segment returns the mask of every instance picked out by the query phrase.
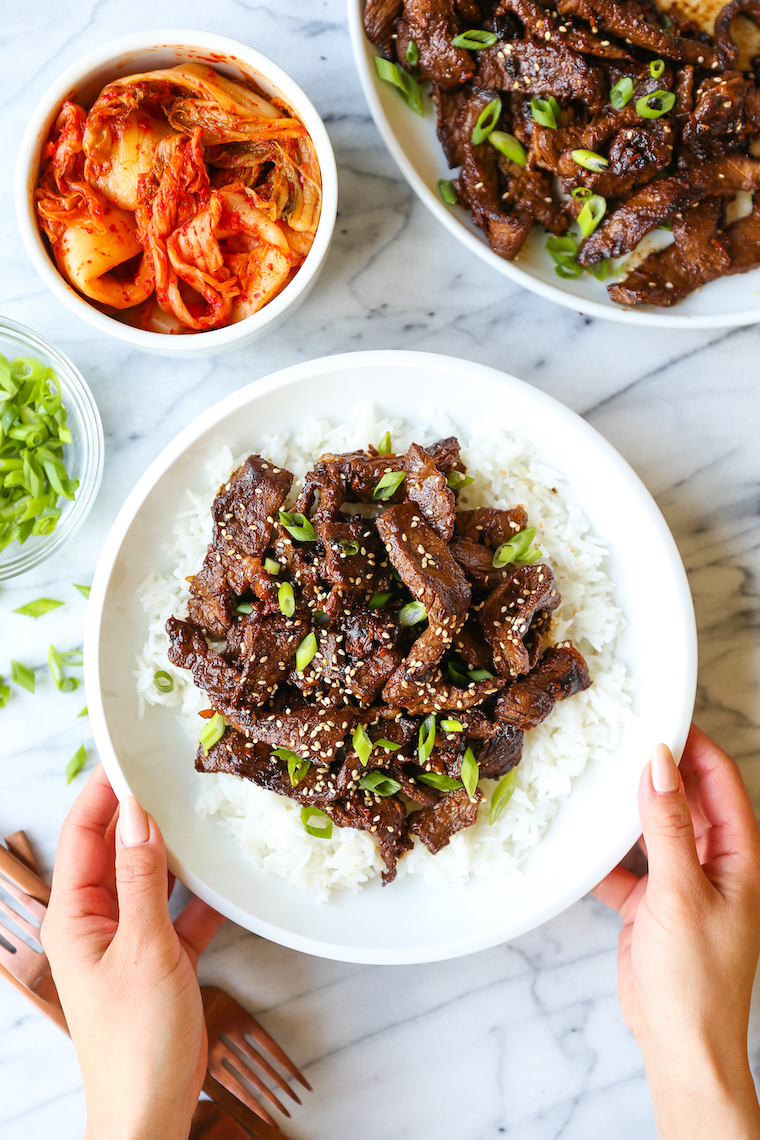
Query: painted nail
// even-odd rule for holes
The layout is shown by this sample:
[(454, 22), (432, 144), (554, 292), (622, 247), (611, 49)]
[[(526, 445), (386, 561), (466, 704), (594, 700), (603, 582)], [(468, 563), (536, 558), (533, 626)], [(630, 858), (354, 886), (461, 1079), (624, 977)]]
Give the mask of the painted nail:
[(145, 812), (137, 800), (132, 797), (126, 797), (121, 801), (118, 824), (120, 837), (124, 846), (129, 847), (147, 843), (150, 833), (148, 820)]
[(654, 750), (651, 762), (651, 777), (654, 790), (658, 793), (673, 793), (679, 789), (679, 772), (670, 750), (665, 744), (658, 744)]

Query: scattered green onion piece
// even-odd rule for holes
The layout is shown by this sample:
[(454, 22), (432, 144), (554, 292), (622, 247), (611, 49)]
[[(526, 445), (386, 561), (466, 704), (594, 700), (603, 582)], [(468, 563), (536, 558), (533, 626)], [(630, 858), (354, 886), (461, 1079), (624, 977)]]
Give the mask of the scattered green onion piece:
[(391, 565), (390, 569), (391, 575), (396, 582), (403, 584), (403, 580), (399, 574), (395, 566)]
[(77, 719), (88, 716), (88, 707), (89, 706), (85, 705), (78, 715), (77, 713)]
[(208, 755), (209, 750), (222, 738), (227, 727), (225, 719), (219, 713), (215, 713), (205, 724), (200, 734), (199, 740), (205, 755)]
[(373, 594), (369, 600), (368, 605), (370, 609), (381, 608), (385, 606), (392, 596), (391, 590), (386, 592), (380, 592)]
[(425, 772), (416, 774), (416, 779), (439, 790), (444, 791), (459, 789), (463, 786), (461, 781), (453, 778), (446, 774), (433, 772)]
[(480, 683), (480, 682), (492, 679), (494, 675), (489, 670), (483, 669), (474, 669), (472, 670), (468, 670), (468, 676), (471, 682)]
[(510, 563), (518, 562), (528, 550), (535, 536), (535, 527), (530, 526), (517, 533), (509, 540), (499, 546), (493, 554), (492, 563), (493, 567), (499, 569)]
[(16, 609), (12, 612), (35, 618), (37, 618), (65, 604), (60, 601), (44, 598), (39, 598)]
[(589, 187), (584, 186), (580, 186), (573, 189), (571, 192), (572, 197), (576, 199), (583, 200), (587, 199), (592, 196), (593, 192)]
[(419, 741), (418, 750), (418, 758), (420, 766), (424, 766), (431, 754), (435, 743), (436, 727), (436, 719), (434, 714), (429, 714), (421, 723), (418, 736)]
[(316, 609), (313, 614), (313, 619), (314, 623), (318, 625), (322, 625), (326, 624), (327, 620), (327, 615), (323, 609)]
[(457, 193), (451, 180), (441, 179), (437, 183), (438, 192), (441, 198), (447, 205), (456, 205), (458, 201)]
[(474, 482), (472, 477), (465, 475), (461, 472), (453, 470), (447, 478), (447, 487), (452, 490), (457, 491)]
[(527, 152), (523, 146), (515, 136), (506, 132), (496, 130), (492, 130), (489, 136), (490, 143), (502, 154), (510, 160), (521, 166), (525, 166), (527, 162)]
[(502, 103), (501, 98), (497, 96), (487, 104), (480, 114), (473, 129), (471, 140), (473, 144), (478, 145), (484, 143), (494, 129), (502, 113)]
[(380, 454), (390, 454), (392, 449), (392, 441), (390, 431), (387, 431), (383, 437), (377, 449)]
[(373, 749), (373, 743), (369, 737), (363, 724), (357, 725), (352, 737), (352, 743), (362, 765), (365, 767)]
[(605, 197), (595, 194), (586, 201), (578, 215), (577, 220), (578, 225), (584, 238), (588, 237), (597, 227), (606, 213), (607, 204)]
[(593, 172), (602, 172), (609, 166), (609, 160), (596, 152), (585, 149), (578, 149), (571, 152), (571, 157), (575, 163)]
[(512, 768), (498, 783), (492, 795), (489, 813), (489, 825), (493, 825), (497, 820), (511, 798), (515, 789), (516, 783), (516, 768)]
[(519, 564), (523, 566), (528, 566), (533, 564), (541, 558), (542, 554), (541, 550), (534, 547), (531, 547), (525, 554), (521, 556)]
[[(656, 119), (669, 112), (675, 104), (675, 93), (658, 89), (654, 92), (639, 98), (636, 103), (636, 111), (639, 116), (648, 119)], [(659, 105), (652, 107), (652, 101)]]
[(450, 660), (447, 665), (447, 670), (449, 677), (452, 682), (460, 687), (466, 687), (469, 680), (466, 669), (462, 667)]
[(418, 66), (420, 55), (419, 50), (414, 39), (409, 39), (405, 53), (406, 61), (413, 67)]
[(407, 72), (393, 63), (377, 55), (375, 61), (376, 70), (379, 78), (395, 87), (409, 108), (419, 115), (424, 117), (424, 111), (420, 86), (416, 79)]
[(4, 708), (10, 696), (10, 689), (9, 685), (0, 682), (0, 709)]
[(610, 101), (613, 107), (617, 110), (622, 109), (630, 100), (633, 94), (633, 82), (630, 77), (624, 76), (616, 82), (610, 91)]
[(555, 265), (555, 273), (563, 279), (575, 279), (582, 275), (584, 268), (576, 263), (559, 263)]
[(446, 732), (457, 733), (464, 731), (464, 726), (460, 721), (452, 719), (446, 719), (441, 721), (441, 726)]
[(91, 586), (87, 585), (78, 584), (74, 584), (75, 588), (86, 598), (89, 599), (90, 596)]
[(453, 38), (451, 41), (452, 45), (470, 51), (474, 51), (493, 46), (497, 43), (498, 37), (495, 33), (482, 29), (469, 29)]
[(48, 650), (48, 663), (50, 671), (57, 688), (63, 692), (73, 692), (80, 686), (77, 678), (64, 676), (63, 666), (77, 667), (82, 665), (83, 659), (81, 651), (75, 650), (61, 653), (51, 644)]
[(559, 105), (554, 97), (550, 96), (547, 100), (540, 97), (534, 97), (531, 101), (531, 113), (534, 121), (545, 127), (556, 130), (560, 113)]
[(471, 801), (474, 797), (479, 778), (479, 766), (470, 747), (468, 747), (463, 758), (461, 766), (461, 777), (462, 783)]
[(368, 772), (358, 780), (358, 784), (363, 788), (370, 791), (380, 797), (386, 797), (395, 794), (401, 790), (401, 783), (379, 771)]
[(662, 27), (666, 32), (670, 32), (673, 26), (673, 22), (671, 18), (666, 14), (660, 14), (660, 22)]
[[(307, 805), (301, 809), (301, 820), (305, 831), (310, 835), (317, 838), (326, 839), (330, 839), (332, 835), (333, 825), (332, 820), (323, 812), (314, 805)], [(314, 826), (309, 822), (313, 820), (324, 820), (324, 822), (318, 826)]]
[(279, 608), (282, 614), (287, 617), (292, 617), (295, 611), (295, 601), (293, 588), (290, 582), (284, 581), (279, 585), (278, 592), (278, 602)]
[(384, 738), (380, 738), (375, 743), (375, 748), (381, 748), (392, 751), (397, 751), (403, 746), (398, 743), (390, 741)]
[(280, 521), (289, 534), (298, 541), (305, 542), (316, 541), (317, 536), (313, 526), (309, 519), (300, 512), (291, 512), (279, 511), (279, 517)]
[(33, 671), (21, 663), (15, 660), (11, 660), (11, 680), (31, 693), (35, 693), (35, 675)]
[(658, 59), (651, 61), (649, 66), (650, 74), (654, 78), (660, 78), (663, 74), (665, 70), (665, 62), (661, 59)]
[(657, 228), (663, 230), (672, 232), (672, 219), (667, 219), (660, 223)]
[(281, 565), (277, 560), (267, 557), (264, 561), (263, 566), (266, 572), (274, 576), (280, 575)]
[(303, 672), (312, 660), (317, 652), (318, 646), (316, 638), (312, 631), (300, 642), (296, 652), (296, 668), (298, 672)]
[(65, 770), (65, 774), (67, 785), (71, 783), (76, 776), (84, 767), (86, 760), (86, 749), (84, 745), (80, 746), (70, 760)]
[(564, 278), (572, 278), (580, 276), (583, 271), (581, 266), (577, 264), (577, 246), (574, 237), (568, 235), (561, 237), (551, 237), (547, 240), (545, 248), (555, 262), (555, 273)]
[(599, 262), (591, 266), (587, 267), (587, 271), (598, 281), (604, 281), (609, 274), (613, 272), (612, 261), (609, 259), (604, 259)]
[(244, 602), (239, 604), (235, 607), (234, 612), (239, 615), (246, 615), (252, 613), (252, 603)]
[(163, 694), (167, 694), (173, 691), (174, 687), (174, 682), (169, 673), (164, 670), (159, 670), (154, 673), (154, 684), (157, 690)]
[(311, 761), (303, 758), (286, 748), (276, 748), (272, 754), (286, 761), (290, 782), (292, 787), (296, 787), (306, 776), (311, 766)]
[(405, 471), (387, 471), (381, 478), (374, 489), (372, 496), (373, 501), (386, 500), (392, 497), (401, 485), (405, 478)]
[(354, 556), (358, 554), (360, 549), (359, 543), (354, 540), (341, 540), (339, 544), (342, 553), (347, 556)]
[(401, 625), (407, 627), (415, 625), (427, 618), (427, 612), (425, 606), (420, 601), (413, 601), (404, 605), (399, 612), (399, 620)]

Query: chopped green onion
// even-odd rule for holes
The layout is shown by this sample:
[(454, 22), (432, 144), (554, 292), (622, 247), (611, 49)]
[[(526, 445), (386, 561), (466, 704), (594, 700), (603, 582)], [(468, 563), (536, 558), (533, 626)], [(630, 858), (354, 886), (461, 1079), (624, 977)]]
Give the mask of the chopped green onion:
[(79, 682), (78, 678), (64, 676), (63, 666), (81, 667), (83, 659), (81, 651), (74, 650), (61, 653), (51, 644), (48, 651), (48, 663), (51, 674), (58, 689), (63, 692), (72, 692), (78, 688)]
[(65, 770), (65, 774), (67, 785), (71, 783), (76, 776), (84, 767), (86, 760), (86, 750), (84, 744), (80, 746), (70, 760)]
[(495, 33), (487, 31), (483, 29), (469, 29), (453, 38), (451, 41), (452, 45), (470, 51), (475, 51), (495, 45), (498, 41), (498, 37)]
[(466, 669), (462, 667), (450, 660), (447, 665), (447, 669), (449, 677), (452, 682), (460, 687), (466, 687), (469, 680)]
[(154, 684), (156, 688), (160, 693), (165, 694), (172, 692), (174, 688), (174, 682), (169, 673), (164, 670), (159, 670), (154, 673)]
[(392, 596), (392, 591), (385, 592), (380, 592), (373, 594), (369, 600), (368, 605), (370, 609), (381, 608), (385, 606)]
[(299, 512), (290, 512), (280, 511), (279, 516), (280, 522), (292, 537), (299, 541), (303, 542), (316, 541), (317, 535), (311, 522), (306, 516)]
[(516, 786), (516, 768), (514, 768), (504, 776), (497, 785), (492, 795), (489, 813), (489, 825), (493, 825), (499, 817), (511, 798)]
[(616, 82), (610, 91), (610, 101), (613, 107), (617, 110), (621, 110), (630, 100), (633, 94), (633, 82), (630, 77), (624, 76)]
[(312, 631), (300, 642), (296, 652), (296, 668), (298, 672), (303, 672), (312, 660), (317, 652), (318, 646), (316, 638)]
[(441, 721), (441, 726), (446, 732), (457, 733), (464, 731), (464, 726), (460, 721), (452, 719), (446, 719)]
[(290, 782), (292, 787), (296, 787), (306, 776), (311, 766), (311, 761), (303, 758), (286, 748), (282, 747), (274, 750), (273, 755), (286, 761)]
[(35, 675), (33, 671), (18, 661), (11, 660), (11, 680), (31, 693), (35, 693)]
[(87, 585), (78, 584), (74, 584), (75, 588), (86, 598), (89, 599), (90, 596), (91, 586)]
[(358, 781), (359, 786), (374, 793), (378, 797), (386, 797), (394, 794), (401, 790), (401, 783), (379, 771), (372, 771), (361, 777)]
[(268, 557), (264, 560), (263, 567), (265, 571), (274, 576), (279, 575), (281, 568), (281, 564), (276, 560)]
[(502, 103), (501, 98), (497, 96), (487, 104), (480, 114), (472, 131), (472, 143), (476, 145), (484, 143), (495, 127), (502, 113)]
[(471, 670), (468, 670), (468, 676), (471, 682), (479, 683), (493, 678), (493, 673), (486, 669), (475, 669)]
[(429, 714), (421, 723), (418, 736), (419, 743), (418, 748), (418, 758), (420, 766), (424, 766), (431, 754), (435, 744), (436, 728), (436, 720), (434, 714)]
[(461, 777), (462, 783), (471, 800), (473, 799), (479, 778), (479, 766), (470, 747), (468, 747), (463, 758), (461, 766)]
[(604, 281), (608, 275), (614, 271), (611, 259), (604, 259), (599, 262), (591, 266), (586, 267), (589, 274), (599, 281)]
[(437, 184), (438, 191), (441, 198), (446, 204), (451, 205), (457, 204), (458, 200), (457, 194), (452, 181), (444, 179), (439, 179)]
[(424, 117), (424, 110), (422, 100), (422, 94), (419, 84), (416, 79), (407, 72), (393, 63), (377, 55), (375, 61), (376, 70), (379, 78), (395, 87), (409, 108), (419, 115)]
[(318, 609), (313, 612), (313, 621), (318, 625), (323, 625), (327, 623), (327, 615), (323, 609)]
[(499, 546), (493, 554), (492, 563), (494, 568), (501, 568), (510, 563), (518, 563), (528, 550), (535, 536), (535, 527), (528, 527), (514, 535), (511, 539)]
[(380, 454), (390, 454), (392, 449), (391, 431), (387, 431), (383, 437), (377, 449)]
[(663, 230), (672, 232), (673, 227), (672, 223), (672, 219), (667, 219), (659, 224), (657, 228)]
[(209, 750), (222, 738), (227, 727), (225, 719), (219, 713), (215, 713), (205, 724), (200, 734), (199, 741), (205, 755), (208, 755)]
[(399, 620), (401, 625), (406, 627), (415, 625), (427, 618), (427, 612), (425, 606), (420, 601), (413, 601), (404, 605), (399, 612)]
[(425, 772), (416, 774), (416, 779), (439, 790), (444, 791), (459, 789), (463, 786), (461, 781), (451, 777), (446, 774), (434, 772)]
[(662, 27), (666, 32), (670, 32), (674, 25), (672, 19), (666, 14), (661, 14), (659, 18)]
[[(307, 805), (301, 809), (301, 820), (305, 831), (310, 835), (317, 838), (330, 839), (332, 835), (333, 826), (332, 822), (327, 815), (314, 805)], [(313, 826), (312, 820), (325, 821), (317, 826)]]
[(490, 143), (501, 153), (506, 157), (519, 165), (525, 167), (527, 160), (527, 152), (523, 146), (515, 136), (506, 132), (496, 130), (492, 130), (489, 136)]
[(640, 117), (648, 119), (656, 119), (669, 112), (675, 104), (675, 93), (667, 91), (659, 90), (641, 97), (636, 101), (636, 111)]
[(386, 500), (392, 497), (401, 485), (405, 478), (405, 471), (387, 471), (378, 482), (373, 492), (372, 497), (373, 500)]
[(593, 192), (589, 187), (583, 186), (575, 187), (571, 192), (571, 196), (576, 199), (585, 200), (592, 196)]
[(579, 277), (583, 271), (581, 266), (577, 264), (577, 246), (574, 237), (568, 235), (561, 237), (551, 237), (547, 240), (545, 248), (555, 262), (555, 273), (564, 278)]
[(363, 724), (357, 725), (352, 737), (352, 743), (362, 765), (365, 767), (373, 749), (373, 743), (369, 737)]
[(554, 97), (550, 96), (547, 100), (540, 97), (534, 97), (531, 101), (531, 113), (534, 121), (545, 127), (556, 130), (560, 113), (559, 105)]
[(650, 74), (654, 78), (660, 78), (663, 74), (665, 70), (665, 62), (661, 59), (658, 59), (651, 61), (649, 66)]
[(77, 719), (88, 716), (88, 707), (86, 704), (77, 716)]
[(399, 750), (402, 746), (401, 744), (390, 741), (384, 738), (380, 738), (375, 743), (375, 747), (393, 751)]
[(418, 66), (420, 55), (419, 50), (414, 39), (409, 39), (405, 53), (406, 61), (413, 67)]
[(6, 705), (10, 695), (10, 687), (0, 681), (0, 709)]
[(278, 588), (278, 602), (279, 608), (283, 615), (287, 617), (293, 617), (295, 610), (295, 601), (293, 588), (290, 582), (283, 581)]
[(358, 554), (360, 549), (359, 543), (354, 540), (342, 540), (338, 543), (343, 554), (347, 556), (354, 556)]
[(234, 612), (239, 615), (246, 615), (252, 613), (252, 603), (245, 602), (239, 604), (235, 607)]
[(593, 172), (602, 172), (609, 166), (609, 160), (596, 152), (585, 149), (579, 149), (571, 151), (571, 157), (575, 163)]
[(37, 618), (65, 604), (60, 601), (44, 598), (39, 598), (16, 609), (12, 612), (35, 618)]
[(474, 482), (472, 477), (465, 475), (461, 472), (454, 470), (449, 475), (447, 479), (447, 487), (452, 490), (457, 491)]
[(606, 199), (599, 195), (595, 194), (586, 201), (578, 215), (577, 220), (579, 227), (584, 238), (587, 238), (597, 227), (606, 213)]

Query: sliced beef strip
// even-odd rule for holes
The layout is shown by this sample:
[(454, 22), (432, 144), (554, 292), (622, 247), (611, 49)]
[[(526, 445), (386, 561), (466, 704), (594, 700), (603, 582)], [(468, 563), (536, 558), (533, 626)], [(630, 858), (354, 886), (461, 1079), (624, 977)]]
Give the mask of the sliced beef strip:
[(609, 165), (604, 171), (590, 172), (579, 166), (572, 157), (573, 151), (565, 151), (560, 159), (559, 168), (564, 193), (571, 193), (577, 186), (586, 186), (594, 192), (608, 199), (623, 197), (639, 184), (649, 182), (668, 166), (672, 160), (675, 135), (665, 115), (660, 119), (624, 127), (616, 133), (609, 144), (607, 156)]
[(709, 43), (665, 32), (658, 20), (656, 10), (632, 0), (558, 0), (557, 9), (562, 15), (576, 16), (589, 22), (594, 33), (600, 29), (622, 39), (627, 43), (652, 51), (658, 56), (700, 66), (706, 69), (721, 66), (721, 55)]
[(232, 626), (234, 608), (237, 603), (228, 581), (225, 568), (221, 563), (221, 554), (215, 551), (209, 551), (206, 555), (201, 569), (191, 582), (191, 594), (188, 605), (189, 620), (199, 628), (217, 637), (223, 637)]
[(454, 528), (456, 499), (454, 493), (447, 487), (447, 478), (437, 466), (434, 459), (426, 449), (413, 443), (408, 450), (404, 463), (404, 469), (406, 474), (405, 487), (408, 498), (415, 504), (430, 527), (446, 543), (452, 538)]
[(447, 90), (459, 87), (472, 77), (475, 67), (469, 51), (454, 46), (452, 41), (462, 29), (461, 22), (455, 10), (454, 0), (404, 0), (403, 17), (397, 24), (397, 50), (399, 60), (404, 60), (408, 41), (413, 38), (419, 53), (419, 78), (431, 80)]
[(493, 568), (493, 551), (477, 542), (466, 539), (455, 538), (450, 545), (451, 552), (475, 590), (479, 592), (493, 589), (508, 578), (512, 572), (512, 568), (508, 566), (499, 568)]
[(318, 627), (317, 632), (319, 650), (312, 663), (316, 672), (328, 685), (355, 698), (362, 704), (369, 705), (400, 663), (403, 653), (396, 645), (400, 629), (389, 613), (381, 609), (372, 610), (362, 606), (343, 615), (333, 627)]
[(541, 40), (514, 40), (508, 43), (500, 42), (478, 53), (477, 84), (483, 88), (507, 91), (519, 90), (523, 95), (538, 96), (552, 95), (559, 101), (582, 100), (594, 114), (601, 109), (606, 101), (607, 84), (603, 70), (561, 42)]
[(227, 721), (241, 732), (248, 733), (256, 723), (256, 714), (246, 703), (247, 694), (241, 686), (241, 673), (220, 654), (210, 648), (201, 632), (193, 626), (172, 616), (166, 623), (166, 630), (170, 640), (168, 655), (171, 664), (191, 670), (196, 685), (207, 693), (210, 703)]
[(593, 233), (581, 244), (577, 259), (580, 265), (590, 266), (606, 259), (620, 257), (632, 251), (645, 235), (691, 203), (694, 198), (694, 189), (687, 179), (679, 176), (672, 176), (654, 182), (638, 190), (612, 213), (607, 216)]
[(325, 805), (323, 809), (337, 826), (355, 828), (373, 834), (378, 841), (386, 870), (383, 874), (383, 884), (387, 885), (395, 879), (397, 862), (412, 846), (407, 827), (406, 810), (402, 802), (394, 796), (363, 798), (357, 792), (344, 800)]
[(414, 764), (401, 764), (393, 761), (388, 768), (389, 775), (400, 783), (402, 793), (414, 802), (426, 807), (434, 806), (439, 801), (439, 795), (432, 787), (418, 780), (419, 768)]
[(493, 649), (495, 669), (500, 676), (516, 677), (529, 671), (531, 652), (524, 642), (537, 611), (553, 611), (561, 601), (551, 569), (546, 564), (536, 563), (516, 568), (507, 580), (491, 593), (477, 615), (485, 636)]
[(695, 104), (686, 117), (682, 133), (683, 141), (687, 143), (697, 142), (702, 143), (711, 138), (722, 138), (730, 134), (738, 134), (742, 125), (745, 101), (753, 85), (738, 72), (727, 72), (720, 76), (708, 76), (697, 90)]
[(504, 683), (502, 679), (497, 677), (479, 682), (470, 682), (466, 687), (460, 688), (443, 680), (442, 672), (437, 669), (429, 679), (406, 681), (398, 669), (383, 689), (383, 698), (390, 706), (404, 709), (412, 715), (425, 715), (431, 712), (440, 712), (453, 709), (453, 716), (458, 711), (475, 707), (500, 690)]
[(427, 446), (426, 450), (433, 458), (436, 464), (443, 473), (448, 475), (455, 470), (464, 472), (465, 468), (460, 455), (460, 445), (458, 439), (454, 436), (442, 438)]
[(409, 830), (418, 836), (432, 853), (436, 854), (446, 846), (455, 833), (476, 823), (479, 805), (483, 798), (478, 788), (472, 801), (464, 788), (444, 794), (436, 805), (414, 813), (409, 817), (408, 824)]
[(316, 763), (331, 763), (346, 737), (351, 737), (359, 718), (359, 710), (349, 707), (327, 711), (317, 707), (309, 706), (289, 713), (273, 713), (261, 716), (249, 730), (249, 739), (263, 742), (272, 748), (285, 747), (301, 757), (310, 759)]
[(475, 670), (485, 669), (493, 672), (493, 656), (490, 646), (486, 641), (476, 617), (470, 614), (464, 626), (454, 637), (453, 648), (458, 657), (462, 659), (468, 669)]
[(498, 734), (475, 745), (473, 752), (479, 767), (479, 778), (499, 779), (519, 764), (522, 754), (524, 732), (510, 724), (506, 724)]
[(238, 659), (241, 667), (241, 685), (245, 686), (247, 702), (256, 707), (263, 705), (274, 693), (279, 685), (285, 680), (299, 644), (309, 629), (308, 611), (301, 602), (291, 618), (279, 612), (261, 617), (255, 609), (241, 624), (244, 628)]
[(390, 41), (393, 34), (396, 19), (400, 16), (403, 5), (403, 0), (367, 0), (364, 11), (364, 26), (368, 39), (379, 46), (384, 46)]
[(528, 526), (528, 516), (522, 505), (511, 509), (479, 508), (471, 510), (461, 510), (457, 512), (455, 522), (455, 534), (470, 541), (483, 544), (493, 551)]
[(340, 521), (317, 523), (315, 528), (325, 549), (324, 567), (323, 572), (326, 579), (348, 597), (368, 596), (387, 589), (390, 579), (386, 553), (377, 537), (374, 525), (359, 516), (342, 517)]
[(463, 88), (449, 92), (435, 84), (433, 96), (437, 109), (437, 133), (450, 168), (460, 167), (464, 161), (464, 152), (459, 120), (467, 102), (468, 94), (467, 89)]
[(537, 170), (531, 170), (501, 156), (499, 160), (507, 189), (502, 195), (502, 202), (507, 203), (517, 216), (523, 215), (557, 236), (562, 236), (568, 229), (569, 221), (562, 202), (557, 195), (553, 180), (549, 175)]
[(527, 731), (543, 722), (550, 714), (556, 701), (565, 699), (588, 688), (591, 682), (586, 662), (570, 641), (559, 643), (546, 651), (536, 667), (531, 673), (518, 679), (504, 689), (496, 701), (495, 712), (497, 717), (515, 728)]
[(620, 59), (631, 59), (629, 53), (619, 45), (595, 37), (585, 28), (577, 28), (571, 25), (570, 20), (559, 20), (554, 12), (533, 0), (501, 0), (496, 10), (497, 19), (507, 12), (513, 13), (522, 24), (525, 34), (522, 38), (558, 42), (570, 48), (574, 51), (603, 58)]

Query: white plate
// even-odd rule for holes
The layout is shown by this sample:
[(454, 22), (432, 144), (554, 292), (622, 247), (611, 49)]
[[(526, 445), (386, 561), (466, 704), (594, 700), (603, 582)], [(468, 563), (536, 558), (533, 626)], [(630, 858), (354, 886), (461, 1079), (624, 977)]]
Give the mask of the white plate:
[[(103, 548), (90, 596), (85, 639), (85, 678), (90, 718), (98, 750), (118, 796), (134, 793), (159, 822), (167, 842), (172, 871), (196, 893), (244, 927), (294, 949), (341, 960), (390, 964), (430, 961), (462, 955), (503, 942), (542, 923), (577, 900), (614, 866), (640, 834), (635, 796), (641, 769), (656, 742), (665, 740), (680, 756), (690, 721), (696, 685), (696, 632), (691, 598), (683, 566), (669, 529), (648, 491), (618, 453), (575, 413), (525, 383), (482, 365), (433, 354), (379, 351), (334, 356), (300, 364), (243, 388), (210, 409), (181, 433), (148, 468), (126, 501)], [(480, 879), (464, 888), (428, 885), (411, 875), (384, 889), (376, 879), (360, 894), (339, 893), (323, 904), (272, 875), (262, 875), (244, 860), (235, 842), (213, 818), (201, 819), (194, 810), (199, 778), (193, 768), (194, 749), (171, 710), (152, 707), (138, 720), (133, 659), (144, 643), (146, 620), (136, 590), (151, 570), (172, 568), (162, 548), (178, 510), (186, 508), (186, 487), (207, 490), (206, 464), (226, 443), (235, 454), (260, 447), (263, 435), (293, 428), (303, 416), (345, 421), (357, 404), (372, 397), (382, 412), (422, 424), (425, 407), (444, 406), (465, 435), (479, 417), (505, 422), (530, 441), (567, 478), (566, 495), (582, 504), (595, 532), (610, 545), (609, 569), (629, 626), (618, 647), (636, 685), (634, 715), (615, 754), (584, 771), (548, 832), (531, 855), (521, 883)]]
[(411, 187), (432, 213), (463, 245), (507, 277), (543, 297), (587, 315), (641, 325), (654, 325), (692, 329), (741, 326), (760, 321), (760, 269), (716, 281), (691, 294), (671, 310), (648, 306), (630, 309), (611, 302), (604, 284), (585, 274), (575, 280), (563, 280), (556, 275), (553, 261), (545, 250), (546, 232), (536, 225), (516, 261), (511, 263), (496, 255), (466, 209), (444, 205), (437, 190), (437, 180), (453, 177), (436, 134), (436, 109), (428, 95), (424, 93), (425, 119), (410, 111), (394, 88), (377, 77), (374, 60), (379, 50), (365, 37), (362, 19), (365, 0), (346, 0), (354, 58), (372, 115), (383, 139)]

